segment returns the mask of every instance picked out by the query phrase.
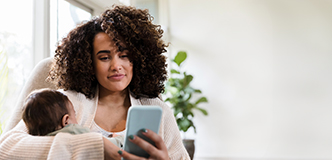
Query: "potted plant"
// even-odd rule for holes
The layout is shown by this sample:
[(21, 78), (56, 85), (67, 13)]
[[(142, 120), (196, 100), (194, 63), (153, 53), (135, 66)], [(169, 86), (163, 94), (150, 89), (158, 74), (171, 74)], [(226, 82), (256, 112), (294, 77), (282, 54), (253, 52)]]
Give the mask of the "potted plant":
[[(165, 91), (165, 95), (166, 97), (165, 102), (169, 102), (172, 106), (176, 120), (178, 126), (180, 131), (187, 132), (189, 128), (193, 128), (196, 134), (196, 128), (192, 120), (194, 117), (194, 110), (201, 111), (204, 115), (208, 115), (207, 111), (204, 109), (197, 106), (203, 102), (208, 102), (207, 98), (203, 96), (194, 100), (194, 98), (192, 99), (193, 94), (202, 94), (201, 90), (193, 88), (190, 84), (193, 79), (193, 76), (181, 70), (181, 64), (185, 61), (187, 57), (187, 53), (183, 51), (179, 51), (175, 57), (171, 61), (177, 64), (178, 69), (172, 68), (170, 72), (172, 74), (166, 84)], [(184, 137), (183, 142), (192, 160), (193, 158), (195, 148), (193, 139), (185, 139)]]

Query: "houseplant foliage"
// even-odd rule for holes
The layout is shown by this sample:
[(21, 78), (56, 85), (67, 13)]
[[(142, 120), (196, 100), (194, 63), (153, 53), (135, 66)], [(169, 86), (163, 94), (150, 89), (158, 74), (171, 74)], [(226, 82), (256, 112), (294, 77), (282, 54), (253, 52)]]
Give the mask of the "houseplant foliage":
[[(170, 61), (174, 62), (177, 66), (178, 69), (171, 68), (171, 75), (169, 79), (166, 84), (165, 93), (167, 97), (165, 101), (171, 103), (174, 113), (175, 118), (180, 131), (187, 132), (189, 128), (193, 127), (195, 134), (196, 132), (196, 128), (192, 120), (194, 117), (194, 110), (197, 110), (201, 112), (205, 115), (209, 115), (205, 109), (198, 107), (199, 104), (203, 102), (208, 102), (207, 98), (203, 96), (195, 100), (192, 98), (194, 94), (202, 94), (201, 90), (193, 88), (190, 84), (194, 77), (181, 70), (181, 64), (185, 61), (187, 57), (187, 53), (183, 51), (179, 51), (173, 60)], [(183, 143), (191, 159), (193, 159), (195, 150), (194, 139), (183, 139)]]
[(194, 110), (197, 110), (201, 112), (205, 115), (209, 115), (205, 109), (198, 107), (199, 104), (203, 102), (208, 102), (207, 98), (203, 96), (197, 99), (196, 100), (192, 99), (193, 94), (202, 94), (201, 90), (193, 88), (190, 84), (194, 77), (191, 75), (186, 73), (181, 70), (181, 64), (185, 61), (187, 57), (187, 53), (183, 51), (179, 51), (175, 57), (172, 61), (177, 65), (178, 69), (171, 69), (171, 75), (169, 79), (166, 84), (165, 94), (167, 98), (166, 98), (165, 102), (170, 102), (174, 111), (174, 115), (178, 126), (180, 131), (187, 132), (189, 128), (193, 127), (196, 134), (196, 128), (192, 120), (194, 117)]

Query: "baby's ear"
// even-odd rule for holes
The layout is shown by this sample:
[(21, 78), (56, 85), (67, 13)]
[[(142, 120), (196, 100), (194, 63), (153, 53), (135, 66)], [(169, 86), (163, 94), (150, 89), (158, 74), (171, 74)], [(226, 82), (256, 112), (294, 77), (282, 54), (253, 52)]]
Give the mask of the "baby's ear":
[(68, 123), (69, 119), (69, 114), (65, 114), (62, 119), (62, 125), (61, 123), (62, 127), (64, 127), (70, 123)]

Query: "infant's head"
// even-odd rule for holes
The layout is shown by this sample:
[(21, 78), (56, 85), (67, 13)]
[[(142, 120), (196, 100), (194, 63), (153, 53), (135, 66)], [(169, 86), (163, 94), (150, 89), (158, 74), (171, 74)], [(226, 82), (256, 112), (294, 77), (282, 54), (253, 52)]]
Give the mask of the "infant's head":
[(25, 110), (24, 110), (22, 118), (28, 128), (29, 134), (42, 136), (62, 128), (69, 124), (77, 124), (75, 116), (75, 112), (72, 104), (67, 97), (67, 96), (60, 92), (55, 90), (44, 89), (42, 90), (38, 90), (31, 93), (27, 98), (24, 105)]

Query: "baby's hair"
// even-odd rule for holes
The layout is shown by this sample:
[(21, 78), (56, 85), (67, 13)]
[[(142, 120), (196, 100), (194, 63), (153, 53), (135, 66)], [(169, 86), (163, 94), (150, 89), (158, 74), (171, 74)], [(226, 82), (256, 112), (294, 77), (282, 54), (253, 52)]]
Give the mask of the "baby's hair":
[(66, 114), (68, 114), (67, 106), (70, 102), (66, 95), (58, 91), (54, 90), (46, 89), (41, 90), (32, 91), (25, 101), (24, 108), (25, 108), (23, 114), (22, 118), (26, 125), (28, 129), (29, 134), (34, 135), (43, 136), (56, 130), (60, 128), (57, 128), (62, 125), (62, 117)]

